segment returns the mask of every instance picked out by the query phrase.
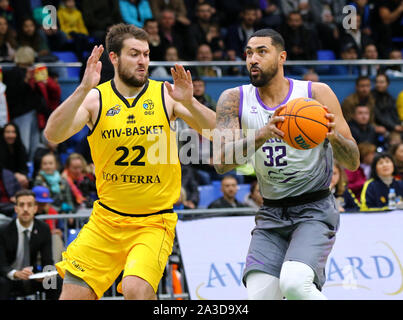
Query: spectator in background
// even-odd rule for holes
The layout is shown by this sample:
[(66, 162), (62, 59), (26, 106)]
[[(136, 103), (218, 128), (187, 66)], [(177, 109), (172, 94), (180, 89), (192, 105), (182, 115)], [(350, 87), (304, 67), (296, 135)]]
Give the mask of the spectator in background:
[(236, 194), (238, 190), (238, 184), (236, 178), (230, 175), (223, 176), (221, 183), (221, 189), (223, 196), (209, 204), (207, 208), (229, 208), (246, 207), (244, 204), (239, 202), (236, 198)]
[[(287, 53), (287, 59), (292, 60), (316, 60), (317, 55), (316, 53), (319, 48), (317, 44), (317, 37), (313, 30), (308, 30), (303, 24), (302, 14), (296, 10), (288, 15), (285, 24), (281, 25), (280, 31), (281, 35), (287, 40), (285, 45)], [(307, 68), (303, 66), (293, 66), (288, 68), (292, 74), (302, 74), (306, 72)]]
[(356, 27), (354, 28), (346, 28), (348, 29), (343, 28), (342, 31), (343, 31), (340, 37), (340, 43), (344, 44), (346, 43), (350, 43), (354, 44), (355, 47), (357, 52), (358, 58), (362, 57), (363, 50), (366, 44), (373, 43), (373, 42), (372, 38), (368, 35), (362, 32), (361, 29), (361, 20), (362, 20), (361, 16), (357, 14), (352, 16), (352, 19), (356, 19), (351, 21), (356, 23)]
[(263, 28), (270, 28), (275, 29), (279, 27), (282, 23), (283, 21), (281, 9), (281, 1), (279, 0), (263, 0), (259, 1), (259, 7), (262, 12), (261, 24)]
[(210, 41), (207, 40), (207, 35), (210, 30), (209, 30), (213, 23), (212, 17), (213, 13), (212, 7), (209, 3), (206, 2), (202, 3), (196, 3), (196, 22), (192, 23), (188, 29), (189, 37), (188, 37), (190, 42), (189, 47), (192, 52), (196, 52), (198, 46), (204, 43), (210, 42), (212, 40), (210, 35)]
[(227, 28), (232, 25), (239, 21), (239, 15), (245, 5), (245, 0), (219, 0), (215, 2), (216, 13), (219, 20), (219, 25), (223, 27), (223, 28)]
[(244, 55), (245, 47), (249, 38), (256, 30), (255, 25), (257, 21), (257, 8), (252, 5), (246, 5), (240, 13), (240, 22), (232, 25), (228, 28), (225, 39), (226, 50), (228, 51), (233, 50), (238, 58), (244, 59)]
[[(197, 66), (195, 69), (195, 74), (199, 77), (220, 77), (222, 76), (222, 72), (221, 68), (214, 66)], [(200, 62), (209, 62), (213, 61), (213, 56), (212, 51), (209, 45), (205, 44), (203, 44), (198, 47), (196, 56), (196, 60)]]
[[(169, 66), (158, 66), (151, 71), (151, 77), (156, 78), (169, 78), (171, 77), (170, 68)], [(178, 55), (178, 51), (176, 47), (174, 46), (170, 46), (166, 48), (165, 56), (164, 57), (164, 61), (171, 61), (173, 66), (175, 62), (179, 61), (180, 59)]]
[(187, 59), (188, 56), (193, 56), (194, 53), (189, 54), (187, 51), (187, 47), (184, 43), (184, 38), (180, 31), (175, 23), (175, 12), (170, 9), (164, 9), (159, 16), (159, 29), (163, 52), (165, 52), (168, 46), (175, 46), (183, 57)]
[(402, 18), (403, 20), (403, 2), (400, 0), (384, 0), (378, 2), (377, 6), (379, 18), (379, 23), (376, 29), (378, 31), (378, 35), (377, 39), (379, 43), (381, 51), (382, 56), (386, 58), (388, 50), (394, 45), (393, 40), (394, 37), (399, 38), (403, 37)]
[(371, 27), (372, 19), (371, 19), (373, 14), (372, 9), (373, 11), (373, 5), (368, 2), (370, 1), (366, 0), (354, 0), (349, 4), (354, 6), (357, 10), (358, 15), (361, 17), (361, 23), (360, 27), (363, 33), (369, 36), (371, 36), (372, 32)]
[(390, 83), (389, 77), (385, 74), (381, 73), (376, 76), (376, 80), (375, 87), (372, 91), (372, 94), (375, 100), (375, 122), (379, 125), (384, 126), (389, 132), (395, 131), (401, 134), (403, 133), (403, 126), (402, 126), (397, 112), (395, 99), (392, 96), (388, 91), (388, 87)]
[(401, 142), (397, 144), (392, 146), (390, 149), (390, 153), (392, 156), (396, 166), (397, 173), (395, 177), (401, 180), (403, 180), (403, 143)]
[(11, 171), (14, 175), (17, 180), (23, 188), (28, 188), (29, 184), (29, 180), (27, 176), (28, 172), (27, 162), (28, 160), (28, 156), (25, 148), (21, 140), (21, 139), (18, 127), (13, 123), (7, 123), (0, 131), (0, 163), (2, 167)]
[(312, 14), (310, 14), (310, 5), (309, 0), (281, 0), (281, 5), (282, 11), (285, 17), (290, 17), (288, 16), (292, 13), (299, 12), (305, 23), (312, 22), (313, 18)]
[(303, 76), (303, 80), (307, 81), (318, 82), (319, 80), (319, 76), (316, 72), (311, 69), (307, 71)]
[(194, 79), (193, 80), (193, 96), (202, 104), (211, 109), (215, 112), (216, 106), (216, 101), (215, 101), (206, 93), (205, 88), (205, 81), (200, 78), (196, 78)]
[(338, 206), (338, 210), (341, 212), (350, 211), (359, 211), (360, 207), (360, 203), (356, 198), (353, 192), (348, 188), (347, 183), (347, 178), (345, 172), (341, 166), (336, 162), (334, 162), (333, 169), (333, 175), (329, 186), (331, 191), (336, 199), (336, 202)]
[(139, 28), (143, 28), (144, 22), (148, 19), (152, 19), (153, 17), (152, 11), (148, 0), (119, 0), (120, 11), (123, 21), (128, 24), (132, 24)]
[[(371, 79), (367, 76), (359, 76), (355, 81), (355, 92), (351, 94), (344, 99), (341, 104), (343, 115), (346, 121), (350, 121), (353, 116), (356, 105), (367, 105), (370, 110), (370, 122), (374, 124), (374, 116), (375, 100), (372, 95), (371, 90)], [(386, 129), (383, 133), (386, 133)]]
[(84, 57), (83, 56), (84, 52), (88, 50), (90, 46), (88, 37), (89, 33), (85, 25), (81, 11), (76, 7), (75, 0), (64, 0), (60, 6), (57, 12), (58, 19), (61, 31), (65, 34), (67, 38), (73, 40), (73, 49), (78, 59), (82, 62)]
[(16, 192), (21, 189), (21, 185), (15, 177), (13, 172), (2, 167), (0, 162), (0, 213), (5, 215), (9, 217), (12, 217), (14, 213), (15, 197)]
[[(379, 59), (378, 58), (378, 51), (376, 45), (373, 43), (369, 43), (364, 46), (362, 59), (375, 60)], [(365, 65), (361, 66), (361, 75), (370, 76), (375, 76), (380, 70), (380, 66), (375, 64), (376, 65), (373, 64), (369, 65)]]
[(46, 298), (56, 300), (60, 293), (61, 283), (57, 283), (56, 289), (49, 288), (45, 289), (41, 280), (29, 279), (29, 276), (40, 271), (39, 267), (53, 266), (51, 234), (48, 226), (45, 222), (35, 219), (35, 215), (37, 211), (37, 207), (34, 193), (29, 190), (21, 190), (16, 195), (16, 202), (15, 209), (17, 216), (9, 224), (2, 226), (0, 233), (0, 300), (10, 299), (12, 292), (15, 296), (22, 295), (24, 296), (36, 293), (37, 291), (46, 293)]
[(7, 21), (4, 17), (0, 17), (0, 62), (13, 62), (15, 54), (16, 47), (16, 43), (15, 32), (10, 29)]
[(5, 84), (3, 82), (3, 74), (1, 66), (0, 69), (0, 128), (1, 128), (10, 121), (9, 109), (8, 106), (6, 96), (5, 97), (6, 88)]
[[(389, 76), (403, 77), (403, 65), (400, 65), (396, 64), (398, 65), (393, 65), (385, 66), (385, 73)], [(394, 48), (392, 48), (389, 53), (388, 58), (391, 60), (401, 60), (403, 59), (402, 55), (402, 51), (398, 49)]]
[(84, 158), (81, 154), (73, 153), (69, 155), (66, 161), (65, 168), (62, 175), (67, 181), (69, 185), (73, 195), (73, 199), (75, 203), (75, 207), (78, 208), (82, 204), (89, 208), (92, 207), (93, 201), (97, 199), (96, 189), (95, 184), (95, 176), (93, 172), (94, 170), (92, 166), (88, 166)]
[(356, 105), (352, 119), (348, 123), (353, 137), (358, 144), (362, 142), (368, 142), (375, 145), (378, 145), (378, 136), (375, 130), (375, 128), (370, 122), (370, 111), (368, 106), (364, 105)]
[(17, 35), (17, 42), (19, 47), (28, 46), (32, 48), (35, 52), (37, 61), (48, 62), (54, 62), (58, 59), (52, 55), (50, 51), (46, 36), (40, 30), (36, 24), (33, 18), (28, 17), (23, 20), (21, 27)]
[(75, 208), (70, 187), (66, 179), (60, 175), (57, 166), (58, 166), (56, 157), (53, 153), (49, 153), (42, 156), (40, 170), (34, 180), (34, 186), (42, 186), (48, 188), (50, 192), (50, 195), (53, 201), (54, 206), (58, 212), (65, 213), (73, 212)]
[(175, 15), (175, 20), (179, 25), (183, 27), (186, 26), (190, 26), (191, 22), (187, 17), (187, 10), (185, 4), (183, 0), (152, 0), (150, 3), (152, 12), (154, 16), (155, 17), (159, 17), (165, 9), (169, 9), (173, 11)]
[(320, 16), (320, 20), (317, 23), (317, 32), (320, 42), (322, 50), (332, 50), (337, 55), (339, 51), (340, 39), (340, 31), (337, 23), (335, 19), (329, 6), (327, 7), (323, 9)]
[(348, 187), (354, 194), (357, 199), (361, 199), (361, 193), (363, 186), (367, 180), (369, 180), (371, 176), (371, 165), (373, 161), (374, 157), (376, 153), (376, 146), (368, 142), (365, 142), (358, 144), (360, 155), (360, 167), (355, 171), (351, 171), (345, 168), (345, 172), (347, 176)]
[(258, 184), (257, 180), (255, 180), (251, 183), (250, 188), (250, 192), (245, 196), (244, 203), (247, 206), (252, 208), (257, 209), (261, 208), (263, 205), (263, 198), (260, 192), (259, 184)]
[(105, 39), (106, 33), (109, 27), (117, 23), (122, 22), (118, 0), (86, 0), (81, 3), (82, 8), (82, 12), (84, 19), (85, 24), (89, 32), (90, 36), (95, 38), (98, 43), (104, 43)]
[(41, 166), (41, 162), (42, 158), (45, 154), (52, 153), (56, 156), (56, 162), (60, 164), (61, 163), (58, 148), (59, 144), (56, 144), (51, 142), (47, 140), (42, 132), (41, 138), (41, 142), (38, 146), (35, 152), (33, 160), (33, 167), (32, 178), (34, 179), (37, 175), (39, 171)]
[(31, 1), (29, 0), (10, 0), (10, 5), (13, 9), (15, 14), (16, 28), (21, 25), (24, 18), (32, 15), (32, 10)]
[(44, 129), (48, 118), (51, 112), (53, 111), (59, 106), (61, 98), (61, 88), (57, 80), (57, 75), (49, 76), (48, 70), (45, 64), (41, 64), (35, 65), (34, 74), (35, 84), (41, 93), (44, 99), (47, 108), (44, 110), (37, 110), (38, 123), (38, 127), (41, 132)]
[(403, 121), (403, 90), (398, 94), (396, 102), (396, 108), (398, 112), (400, 121)]
[(150, 60), (153, 61), (163, 61), (164, 59), (164, 52), (160, 35), (159, 34), (159, 28), (157, 20), (153, 19), (149, 19), (145, 20), (143, 29), (148, 33), (148, 40), (150, 51)]
[(388, 196), (390, 188), (394, 188), (397, 197), (403, 198), (403, 181), (397, 180), (393, 177), (398, 173), (392, 156), (386, 153), (380, 153), (375, 156), (371, 166), (371, 179), (364, 184), (361, 195), (361, 211), (378, 211), (388, 209)]
[[(330, 70), (331, 75), (352, 75), (359, 76), (360, 74), (360, 70), (359, 66), (355, 65), (347, 64), (345, 65), (335, 65), (331, 66)], [(358, 58), (358, 53), (356, 45), (352, 42), (347, 42), (342, 45), (340, 52), (340, 58), (343, 60), (357, 60)]]
[(6, 19), (7, 22), (9, 26), (15, 30), (16, 28), (16, 23), (14, 11), (10, 4), (9, 0), (0, 0), (0, 16)]
[(196, 209), (198, 205), (199, 201), (199, 197), (198, 184), (196, 177), (196, 173), (194, 169), (189, 165), (185, 165), (181, 164), (182, 172), (182, 188), (184, 188), (186, 195), (185, 199), (182, 201), (185, 209)]
[(213, 55), (213, 60), (225, 60), (225, 44), (223, 39), (221, 36), (220, 32), (220, 28), (218, 24), (211, 24), (208, 28), (206, 36), (206, 42), (211, 48)]
[(48, 114), (49, 112), (46, 102), (38, 86), (34, 77), (34, 72), (33, 65), (35, 57), (35, 53), (31, 47), (21, 47), (16, 51), (15, 60), (16, 66), (4, 72), (4, 83), (6, 86), (6, 96), (8, 105), (13, 107), (9, 107), (10, 115), (10, 119), (18, 126), (21, 136), (22, 141), (28, 154), (28, 161), (32, 160), (36, 148), (39, 143), (40, 133), (38, 125), (37, 112)]
[[(44, 221), (49, 226), (52, 237), (52, 256), (55, 263), (61, 261), (62, 257), (62, 253), (64, 249), (63, 235), (64, 225), (63, 220), (59, 219), (48, 219)], [(57, 210), (52, 206), (53, 200), (50, 195), (49, 189), (43, 186), (38, 186), (32, 187), (32, 192), (34, 192), (37, 205), (38, 206), (37, 215), (53, 215), (53, 216), (58, 214)]]

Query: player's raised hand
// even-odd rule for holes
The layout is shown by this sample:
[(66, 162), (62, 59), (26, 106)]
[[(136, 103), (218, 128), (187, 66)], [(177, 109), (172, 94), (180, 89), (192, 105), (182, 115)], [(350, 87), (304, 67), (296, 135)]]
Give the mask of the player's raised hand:
[(82, 80), (81, 85), (88, 90), (92, 89), (93, 88), (98, 85), (101, 76), (102, 62), (100, 61), (99, 60), (104, 50), (103, 46), (101, 45), (99, 46), (95, 46), (92, 51), (90, 57), (88, 58), (86, 67), (84, 75)]
[(169, 82), (166, 81), (165, 84), (169, 94), (173, 99), (181, 103), (186, 106), (186, 104), (191, 103), (193, 96), (193, 86), (191, 74), (189, 70), (185, 71), (184, 67), (181, 65), (175, 64), (175, 68), (171, 68), (171, 72), (174, 83), (173, 87)]

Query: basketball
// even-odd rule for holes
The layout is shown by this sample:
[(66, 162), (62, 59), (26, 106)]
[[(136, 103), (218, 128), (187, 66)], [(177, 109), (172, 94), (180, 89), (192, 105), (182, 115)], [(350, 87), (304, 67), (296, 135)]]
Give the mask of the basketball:
[(328, 126), (328, 120), (325, 116), (327, 112), (323, 107), (323, 105), (314, 99), (306, 98), (297, 98), (288, 102), (283, 110), (280, 111), (278, 115), (285, 117), (285, 121), (276, 123), (277, 128), (284, 132), (283, 140), (289, 145), (297, 149), (311, 149), (323, 142), (329, 129)]

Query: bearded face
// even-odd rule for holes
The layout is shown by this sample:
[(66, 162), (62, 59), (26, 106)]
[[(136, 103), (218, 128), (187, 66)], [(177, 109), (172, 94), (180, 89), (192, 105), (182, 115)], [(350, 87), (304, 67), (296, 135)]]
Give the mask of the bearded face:
[(262, 70), (260, 66), (256, 65), (251, 66), (249, 73), (250, 80), (254, 87), (262, 87), (267, 85), (277, 73), (278, 71), (278, 66), (277, 62), (275, 62), (272, 64), (264, 70)]
[(120, 56), (118, 59), (118, 74), (120, 78), (127, 86), (136, 87), (141, 87), (147, 82), (148, 78), (148, 70), (144, 67), (139, 66), (139, 70), (134, 70), (134, 71), (129, 68), (128, 68), (126, 64), (122, 63), (122, 59)]

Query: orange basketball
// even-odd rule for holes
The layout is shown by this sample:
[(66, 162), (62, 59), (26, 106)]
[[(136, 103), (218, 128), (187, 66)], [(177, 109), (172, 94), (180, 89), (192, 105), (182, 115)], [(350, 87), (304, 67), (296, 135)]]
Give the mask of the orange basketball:
[(328, 119), (324, 116), (327, 112), (323, 107), (323, 105), (314, 99), (306, 98), (297, 98), (288, 102), (283, 110), (280, 111), (278, 115), (285, 117), (284, 122), (279, 122), (276, 124), (278, 129), (279, 129), (285, 133), (283, 140), (289, 145), (297, 149), (311, 149), (323, 142), (329, 129), (328, 126)]

